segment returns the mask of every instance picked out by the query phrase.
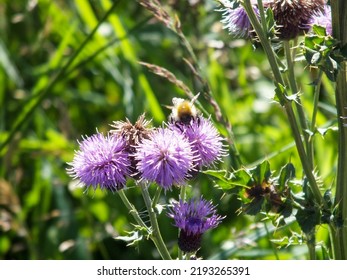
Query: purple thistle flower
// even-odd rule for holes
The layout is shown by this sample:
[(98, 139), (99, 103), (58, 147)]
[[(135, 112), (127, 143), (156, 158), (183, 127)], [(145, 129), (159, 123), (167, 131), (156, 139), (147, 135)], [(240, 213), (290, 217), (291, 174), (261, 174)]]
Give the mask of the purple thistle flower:
[(202, 198), (195, 202), (192, 199), (187, 202), (181, 200), (178, 202), (174, 203), (172, 208), (168, 215), (169, 217), (173, 218), (175, 222), (175, 226), (181, 229), (178, 244), (181, 250), (185, 252), (195, 252), (200, 248), (202, 235), (203, 233), (212, 228), (216, 228), (222, 220), (224, 218), (217, 214), (214, 206), (211, 201), (207, 201)]
[(68, 163), (71, 167), (67, 169), (69, 175), (75, 179), (79, 179), (85, 186), (92, 186), (95, 190), (98, 186), (102, 189), (117, 190), (122, 189), (126, 182), (126, 178), (129, 174), (130, 161), (128, 155), (125, 149), (126, 142), (120, 137), (116, 137), (109, 134), (105, 137), (102, 133), (98, 133), (86, 138), (83, 138), (83, 142), (79, 142), (80, 150), (76, 152), (72, 162)]
[(163, 128), (160, 128), (152, 133), (150, 139), (145, 139), (137, 146), (137, 150), (135, 154), (135, 159), (138, 161), (137, 166), (138, 171), (140, 172), (143, 179), (156, 182), (157, 184), (165, 189), (171, 189), (173, 184), (183, 184), (187, 178), (190, 170), (192, 169), (194, 157), (189, 142), (182, 135), (175, 131)]
[[(224, 29), (228, 29), (229, 33), (230, 33), (236, 37), (245, 38), (253, 37), (251, 35), (253, 28), (246, 12), (242, 6), (240, 6), (234, 9), (230, 7), (220, 10), (223, 12), (221, 21), (224, 25)], [(254, 6), (253, 8), (257, 16), (258, 14), (259, 16), (259, 11), (257, 7)]]
[(331, 12), (331, 8), (329, 5), (325, 5), (324, 7), (324, 11), (320, 11), (312, 16), (309, 22), (309, 24), (312, 28), (313, 25), (319, 25), (325, 27), (328, 35), (332, 35), (332, 23)]
[(203, 166), (208, 166), (212, 164), (216, 161), (221, 159), (221, 157), (225, 155), (225, 151), (223, 148), (222, 138), (217, 130), (211, 121), (201, 116), (200, 116), (195, 119), (192, 119), (189, 125), (187, 125), (176, 123), (171, 123), (170, 126), (171, 129), (176, 130), (182, 133), (188, 140), (191, 145), (193, 153), (197, 155), (196, 159), (194, 161), (194, 165), (200, 168)]

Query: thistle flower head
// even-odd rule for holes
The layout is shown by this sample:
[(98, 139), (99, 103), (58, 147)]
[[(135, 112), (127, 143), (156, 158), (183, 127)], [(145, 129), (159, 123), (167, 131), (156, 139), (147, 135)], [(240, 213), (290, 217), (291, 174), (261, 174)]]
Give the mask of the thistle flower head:
[(187, 178), (189, 172), (192, 168), (194, 158), (193, 153), (188, 141), (182, 135), (175, 131), (170, 130), (166, 128), (160, 128), (152, 133), (150, 139), (145, 139), (137, 146), (137, 150), (135, 154), (135, 158), (137, 161), (137, 167), (143, 179), (156, 182), (157, 184), (165, 189), (170, 189), (173, 184), (183, 184)]
[(316, 14), (312, 16), (309, 22), (309, 26), (311, 27), (314, 25), (319, 25), (325, 27), (326, 31), (328, 35), (332, 35), (332, 23), (331, 12), (331, 8), (329, 5), (325, 5), (323, 11), (320, 11)]
[(125, 139), (125, 140), (128, 146), (130, 147), (134, 147), (139, 144), (142, 140), (143, 139), (148, 139), (150, 134), (152, 130), (150, 126), (151, 121), (145, 119), (145, 114), (142, 114), (133, 125), (127, 118), (126, 121), (116, 121), (111, 125), (114, 129), (110, 132), (121, 136)]
[[(223, 12), (221, 21), (224, 25), (224, 27), (223, 28), (228, 30), (230, 34), (231, 34), (236, 37), (243, 38), (248, 38), (253, 36), (251, 36), (252, 34), (253, 28), (246, 12), (242, 6), (240, 6), (236, 8), (227, 7), (219, 10)], [(253, 5), (254, 12), (258, 15), (259, 15), (259, 11), (257, 7)]]
[(126, 182), (126, 178), (129, 174), (129, 169), (130, 163), (128, 155), (125, 149), (126, 143), (122, 138), (111, 135), (104, 136), (103, 134), (98, 133), (86, 138), (79, 142), (80, 149), (75, 154), (72, 162), (68, 163), (71, 167), (67, 169), (69, 175), (75, 179), (79, 179), (85, 186), (92, 186), (95, 190), (98, 186), (102, 189), (115, 190), (119, 190), (123, 188)]
[(197, 202), (192, 200), (185, 202), (181, 200), (173, 205), (172, 209), (168, 214), (168, 216), (174, 219), (175, 225), (177, 227), (181, 230), (178, 242), (180, 249), (185, 252), (192, 252), (197, 251), (200, 247), (202, 234), (208, 230), (217, 227), (224, 217), (219, 216), (216, 212), (215, 206), (213, 205), (211, 201), (207, 201), (201, 197)]
[(140, 174), (136, 166), (138, 161), (134, 157), (136, 150), (136, 146), (141, 143), (143, 139), (149, 139), (151, 134), (153, 130), (150, 126), (151, 121), (145, 120), (145, 114), (142, 114), (133, 125), (127, 118), (125, 121), (116, 121), (111, 125), (114, 129), (110, 132), (121, 137), (125, 140), (126, 146), (126, 150), (129, 154), (130, 161), (131, 163), (130, 167), (131, 173), (131, 177), (139, 180)]
[(210, 119), (207, 119), (200, 115), (198, 118), (191, 120), (190, 124), (188, 125), (173, 123), (170, 124), (170, 128), (179, 132), (183, 134), (188, 140), (191, 146), (193, 153), (197, 155), (194, 162), (195, 165), (200, 168), (204, 166), (208, 166), (212, 164), (216, 161), (221, 159), (222, 156), (225, 156), (225, 150), (223, 149), (223, 145), (222, 138)]
[(311, 17), (320, 11), (322, 11), (324, 7), (324, 0), (275, 0), (267, 2), (264, 6), (271, 8), (273, 12), (274, 16), (278, 29), (278, 36), (280, 39), (287, 40), (292, 39), (304, 32), (307, 32), (309, 29), (308, 23)]

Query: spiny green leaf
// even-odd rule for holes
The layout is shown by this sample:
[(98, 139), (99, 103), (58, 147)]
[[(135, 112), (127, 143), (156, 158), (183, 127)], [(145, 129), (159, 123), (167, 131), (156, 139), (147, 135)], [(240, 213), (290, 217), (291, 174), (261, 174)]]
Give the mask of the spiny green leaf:
[(314, 33), (316, 33), (316, 34), (321, 36), (325, 36), (327, 35), (326, 32), (326, 28), (322, 26), (318, 25), (313, 25), (312, 30), (313, 28)]
[(295, 177), (295, 168), (293, 164), (292, 163), (288, 163), (281, 169), (278, 181), (278, 190), (281, 191), (287, 186), (288, 179), (289, 180)]
[[(230, 174), (225, 170), (207, 170), (202, 172), (206, 174), (212, 176), (216, 179), (215, 182), (217, 185), (217, 187), (219, 187), (224, 191), (230, 194), (233, 193), (238, 193), (239, 191), (239, 185), (244, 186), (247, 184), (244, 182), (248, 182), (250, 178), (251, 178), (249, 174), (244, 174), (244, 172), (240, 172), (241, 177), (239, 177), (234, 175), (237, 173)], [(246, 180), (243, 177), (241, 176), (245, 176)]]
[(288, 247), (294, 245), (300, 245), (304, 244), (304, 237), (300, 234), (293, 232), (294, 233), (290, 236), (285, 236), (281, 238), (275, 239), (271, 239), (271, 243), (272, 242), (280, 247)]
[(252, 170), (251, 171), (252, 176), (257, 183), (260, 184), (264, 181), (268, 182), (271, 175), (270, 165), (268, 161), (265, 161), (263, 162), (257, 166)]

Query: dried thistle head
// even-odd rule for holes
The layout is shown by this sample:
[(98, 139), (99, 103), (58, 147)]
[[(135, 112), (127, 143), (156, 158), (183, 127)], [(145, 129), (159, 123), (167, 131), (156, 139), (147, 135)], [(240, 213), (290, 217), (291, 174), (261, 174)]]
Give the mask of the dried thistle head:
[(309, 30), (309, 22), (312, 16), (319, 12), (324, 10), (325, 0), (276, 0), (264, 3), (264, 6), (271, 8), (273, 10), (274, 18), (276, 22), (278, 29), (278, 37), (283, 40), (288, 40), (292, 39), (301, 34)]
[(149, 127), (151, 121), (145, 119), (145, 114), (142, 114), (133, 125), (127, 118), (126, 121), (114, 121), (112, 125), (111, 125), (114, 129), (110, 131), (123, 137), (129, 147), (130, 148), (135, 146), (141, 143), (142, 139), (148, 139), (153, 129)]
[(154, 130), (150, 126), (151, 121), (145, 119), (145, 114), (142, 114), (133, 125), (127, 118), (126, 121), (114, 121), (111, 126), (114, 128), (110, 133), (116, 134), (120, 136), (125, 140), (126, 144), (126, 150), (129, 154), (130, 161), (131, 163), (130, 167), (131, 171), (131, 177), (138, 179), (139, 173), (136, 167), (137, 163), (134, 155), (136, 151), (136, 146), (141, 143), (143, 139), (149, 139), (151, 134)]

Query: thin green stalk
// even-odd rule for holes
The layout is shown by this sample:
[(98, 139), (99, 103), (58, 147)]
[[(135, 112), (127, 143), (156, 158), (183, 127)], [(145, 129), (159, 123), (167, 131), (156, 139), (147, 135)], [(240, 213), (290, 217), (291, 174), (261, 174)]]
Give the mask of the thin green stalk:
[(345, 124), (347, 116), (346, 107), (347, 109), (347, 79), (346, 75), (347, 71), (347, 65), (345, 62), (342, 66), (336, 82), (336, 102), (338, 122), (338, 165), (337, 172), (336, 191), (335, 202), (337, 205), (339, 210), (337, 212), (342, 220), (342, 226), (338, 230), (338, 236), (341, 247), (339, 248), (338, 259), (347, 259), (347, 224), (346, 226), (347, 218), (347, 145), (346, 147), (347, 139), (347, 128)]
[(162, 187), (158, 186), (157, 187), (156, 191), (152, 200), (152, 208), (154, 209), (158, 203), (159, 201), (162, 190)]
[(311, 243), (313, 242), (308, 240), (307, 243), (307, 245), (309, 253), (309, 259), (312, 260), (316, 260), (316, 254), (315, 243)]
[(179, 198), (184, 201), (186, 200), (186, 187), (187, 189), (186, 185), (184, 185), (180, 187), (180, 191)]
[(279, 260), (280, 259), (278, 254), (277, 249), (275, 246), (275, 245), (271, 240), (270, 231), (268, 229), (266, 222), (264, 222), (264, 226), (266, 231), (266, 234), (268, 238), (268, 243), (269, 241), (270, 246), (272, 249), (275, 256), (276, 260)]
[(149, 192), (148, 191), (148, 186), (144, 185), (140, 185), (141, 190), (144, 201), (149, 215), (152, 231), (150, 232), (150, 236), (162, 258), (162, 259), (167, 260), (171, 260), (171, 257), (163, 240), (160, 231), (158, 223), (156, 214), (152, 207), (152, 203)]
[(340, 248), (342, 245), (341, 243), (340, 245), (340, 240), (339, 238), (337, 229), (335, 227), (329, 226), (329, 234), (331, 247), (332, 253), (332, 258), (335, 259), (341, 259)]
[(139, 215), (137, 210), (133, 204), (129, 201), (124, 191), (125, 190), (119, 190), (118, 193), (123, 203), (129, 211), (129, 212), (133, 217), (138, 224), (139, 225), (147, 229), (148, 231), (148, 228), (146, 224), (143, 221)]
[[(340, 68), (336, 80), (336, 87), (335, 92), (337, 115), (339, 133), (338, 136), (338, 161), (336, 185), (335, 204), (337, 208), (337, 215), (342, 221), (342, 225), (338, 227), (336, 231), (337, 235), (336, 240), (336, 244), (334, 244), (335, 252), (335, 259), (347, 259), (347, 180), (347, 128), (346, 124), (347, 114), (347, 61), (340, 63)], [(347, 42), (347, 6), (345, 0), (337, 0), (335, 1), (331, 1), (333, 36), (340, 41), (340, 46), (346, 46)]]
[(263, 8), (262, 0), (257, 0), (257, 4), (258, 6), (259, 12), (261, 19), (262, 28), (266, 33), (267, 29), (267, 23), (265, 15), (264, 6)]
[[(309, 135), (307, 131), (308, 129), (307, 122), (301, 101), (300, 96), (297, 96), (295, 103), (296, 109), (298, 113), (299, 120), (301, 128), (302, 134), (303, 135), (307, 153), (307, 155), (310, 165), (310, 169), (313, 170), (313, 150), (312, 150), (310, 145), (309, 144)], [(293, 94), (298, 94), (299, 90), (297, 86), (294, 69), (294, 58), (292, 55), (290, 44), (290, 41), (283, 41), (284, 50), (286, 59), (287, 60), (288, 74), (289, 85)]]
[[(296, 143), (297, 150), (306, 176), (314, 196), (317, 204), (326, 206), (321, 194), (318, 186), (314, 176), (312, 172), (311, 164), (309, 162), (305, 151), (300, 132), (292, 106), (291, 101), (287, 98), (285, 94), (279, 93), (278, 97), (287, 114), (287, 115), (293, 136)], [(259, 22), (258, 19), (253, 10), (250, 0), (244, 0), (244, 7), (251, 22), (258, 36), (269, 61), (274, 76), (276, 87), (280, 85), (284, 85), (283, 79), (277, 63), (275, 54), (267, 37), (265, 32)]]
[(318, 76), (315, 83), (314, 99), (314, 103), (312, 115), (311, 119), (310, 130), (313, 132), (315, 130), (316, 126), (316, 119), (318, 111), (318, 107), (320, 92), (322, 78), (323, 74), (323, 70), (319, 70)]
[(54, 88), (59, 81), (63, 78), (66, 73), (68, 69), (72, 64), (97, 31), (100, 26), (108, 17), (121, 0), (114, 2), (110, 8), (98, 23), (92, 31), (85, 39), (76, 51), (67, 62), (53, 78), (50, 83), (45, 90), (39, 93), (31, 99), (28, 103), (24, 108), (22, 113), (18, 116), (11, 127), (10, 132), (6, 135), (4, 140), (0, 146), (0, 152), (5, 148), (15, 135), (20, 129), (29, 119), (32, 115), (35, 110), (41, 103), (48, 94), (52, 93)]
[[(180, 190), (179, 199), (185, 201), (186, 199), (186, 185), (182, 185), (184, 186), (181, 186)], [(184, 255), (181, 249), (179, 247), (178, 249), (178, 258), (179, 260), (183, 260), (183, 255)], [(179, 229), (178, 235), (180, 234), (180, 230)]]

